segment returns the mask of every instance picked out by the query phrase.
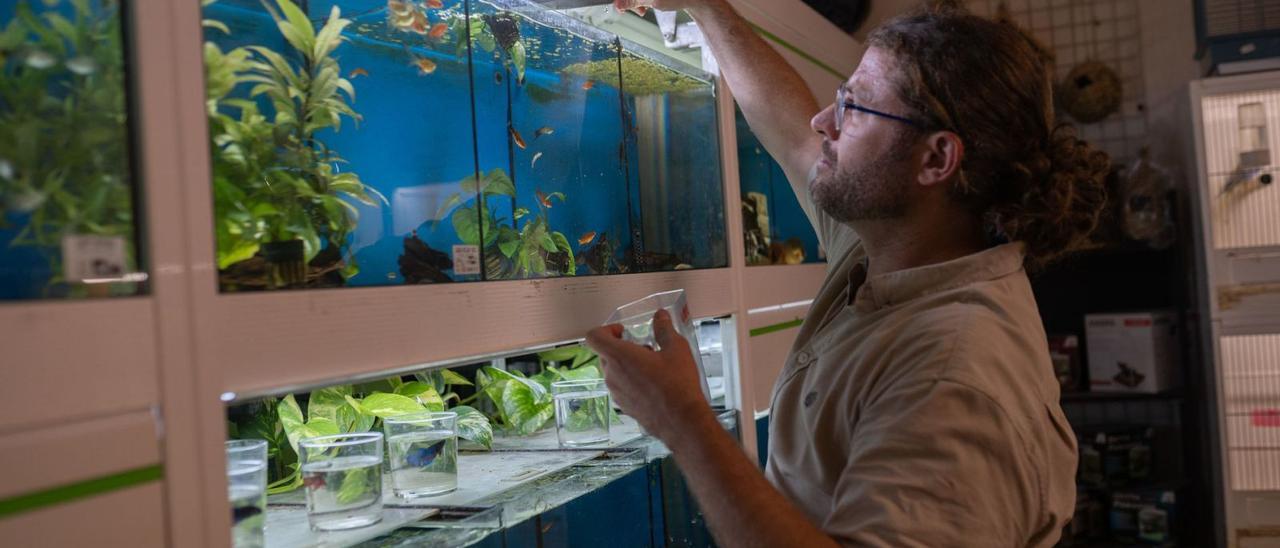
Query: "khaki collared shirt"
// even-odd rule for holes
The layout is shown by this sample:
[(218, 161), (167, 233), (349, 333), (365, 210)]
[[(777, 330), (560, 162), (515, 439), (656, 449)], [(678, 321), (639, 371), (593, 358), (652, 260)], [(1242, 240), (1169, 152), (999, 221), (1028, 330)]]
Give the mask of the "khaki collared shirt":
[(1052, 546), (1074, 509), (1077, 452), (1075, 438), (1062, 412), (1041, 321), (1023, 265), (1023, 245), (1009, 243), (945, 263), (899, 271), (867, 279), (863, 249), (852, 230), (804, 204), (830, 256), (829, 271), (776, 384), (772, 400), (767, 478), (827, 533), (848, 546)]

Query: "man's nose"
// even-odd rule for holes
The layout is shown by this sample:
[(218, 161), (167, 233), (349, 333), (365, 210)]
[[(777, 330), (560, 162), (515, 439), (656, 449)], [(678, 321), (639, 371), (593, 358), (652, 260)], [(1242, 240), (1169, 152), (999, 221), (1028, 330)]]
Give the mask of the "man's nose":
[(825, 136), (829, 141), (836, 141), (839, 137), (839, 128), (836, 127), (835, 120), (835, 104), (829, 106), (821, 111), (811, 119), (811, 129), (817, 133)]

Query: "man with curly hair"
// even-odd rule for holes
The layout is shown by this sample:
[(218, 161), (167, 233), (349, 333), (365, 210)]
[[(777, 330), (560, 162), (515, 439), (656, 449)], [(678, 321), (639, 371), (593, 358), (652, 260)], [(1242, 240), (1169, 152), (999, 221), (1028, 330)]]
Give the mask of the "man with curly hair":
[(672, 450), (720, 546), (1053, 546), (1074, 510), (1076, 442), (1058, 403), (1059, 391), (1027, 273), (1080, 246), (1098, 223), (1109, 160), (1054, 120), (1049, 55), (1013, 24), (982, 19), (953, 6), (928, 8), (891, 20), (873, 31), (858, 69), (835, 91), (836, 102), (821, 109), (799, 77), (724, 0), (616, 0), (619, 9), (686, 9), (699, 24), (752, 128), (785, 172), (829, 256), (828, 272), (774, 388), (768, 461), (763, 475), (715, 421), (701, 393), (689, 350), (662, 312), (654, 321), (660, 353), (622, 341), (619, 325), (592, 330), (587, 342), (602, 355), (606, 380), (617, 403)]

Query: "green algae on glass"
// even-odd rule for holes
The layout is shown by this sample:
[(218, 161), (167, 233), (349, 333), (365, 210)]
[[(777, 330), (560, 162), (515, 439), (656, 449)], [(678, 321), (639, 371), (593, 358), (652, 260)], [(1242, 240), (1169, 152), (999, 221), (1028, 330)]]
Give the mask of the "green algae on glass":
[[(631, 95), (647, 95), (699, 91), (709, 87), (708, 83), (638, 57), (624, 56), (621, 61), (625, 92)], [(564, 74), (575, 75), (602, 84), (618, 87), (619, 83), (618, 62), (616, 58), (580, 63), (567, 66), (564, 70)]]

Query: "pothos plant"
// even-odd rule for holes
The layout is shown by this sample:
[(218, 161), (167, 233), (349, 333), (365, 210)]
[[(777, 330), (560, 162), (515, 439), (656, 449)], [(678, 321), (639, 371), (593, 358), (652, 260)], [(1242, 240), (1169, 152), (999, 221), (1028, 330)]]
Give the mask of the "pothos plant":
[(551, 275), (575, 275), (576, 267), (572, 246), (564, 234), (551, 228), (546, 215), (554, 200), (565, 201), (565, 194), (558, 192), (540, 196), (536, 214), (523, 207), (514, 209), (511, 225), (507, 224), (508, 219), (496, 217), (488, 203), (490, 198), (499, 197), (515, 198), (515, 187), (505, 171), (498, 168), (478, 179), (473, 175), (461, 182), (461, 191), (448, 198), (437, 215), (437, 219), (443, 219), (447, 214), (458, 237), (465, 244), (485, 248), (486, 279), (502, 279), (540, 277)]
[[(336, 5), (318, 32), (304, 12), (289, 0), (275, 0), (277, 10), (263, 2), (291, 50), (289, 57), (264, 46), (247, 46), (224, 52), (212, 41), (205, 44), (210, 129), (214, 148), (214, 193), (217, 218), (218, 260), (220, 269), (254, 256), (265, 243), (302, 240), (308, 263), (326, 246), (342, 246), (358, 221), (358, 211), (346, 198), (370, 205), (387, 204), (385, 196), (363, 182), (356, 173), (338, 169), (345, 161), (315, 136), (323, 130), (340, 130), (344, 116), (359, 122), (360, 116), (351, 108), (356, 93), (350, 81), (342, 77), (334, 52), (346, 39), (341, 33), (352, 22), (342, 17)], [(352, 256), (347, 255), (342, 274), (348, 278), (358, 272)], [(234, 98), (232, 94), (240, 85), (249, 85), (248, 99)], [(270, 103), (273, 113), (263, 113), (256, 102), (263, 97)], [(226, 32), (226, 26), (216, 21), (205, 21), (206, 28)], [(202, 0), (206, 6), (215, 0)]]
[(30, 246), (45, 250), (52, 273), (50, 287), (61, 280), (59, 255), (54, 252), (67, 234), (124, 237), (128, 262), (134, 262), (134, 220), (129, 159), (124, 61), (118, 1), (111, 0), (44, 0), (45, 11), (38, 16), (26, 0), (16, 3), (13, 17), (0, 31), (0, 207), (0, 228), (6, 228), (6, 213), (26, 216), (24, 225), (10, 245)]
[[(546, 426), (555, 413), (554, 402), (551, 392), (551, 382), (563, 380), (584, 380), (601, 378), (598, 356), (583, 345), (559, 348), (539, 353), (540, 372), (530, 377), (518, 371), (507, 371), (488, 366), (476, 372), (478, 394), (483, 394), (492, 404), (491, 420), (513, 435), (523, 436), (532, 434)], [(618, 421), (611, 408), (591, 409), (583, 408), (579, 413), (593, 413), (608, 414), (609, 420)], [(575, 416), (568, 418), (570, 422), (589, 419)]]
[(460, 404), (461, 399), (450, 387), (473, 384), (453, 371), (444, 370), (416, 375), (414, 381), (404, 382), (399, 376), (361, 386), (348, 385), (329, 387), (311, 392), (306, 399), (306, 412), (293, 395), (278, 399), (268, 399), (258, 405), (257, 410), (247, 421), (229, 424), (231, 438), (262, 439), (268, 441), (268, 455), (270, 460), (268, 493), (274, 494), (291, 491), (302, 485), (297, 443), (303, 438), (380, 430), (382, 418), (416, 412), (449, 410), (458, 414), (456, 425), (458, 437), (487, 449), (491, 447), (493, 432), (489, 420), (484, 414), (469, 406)]

